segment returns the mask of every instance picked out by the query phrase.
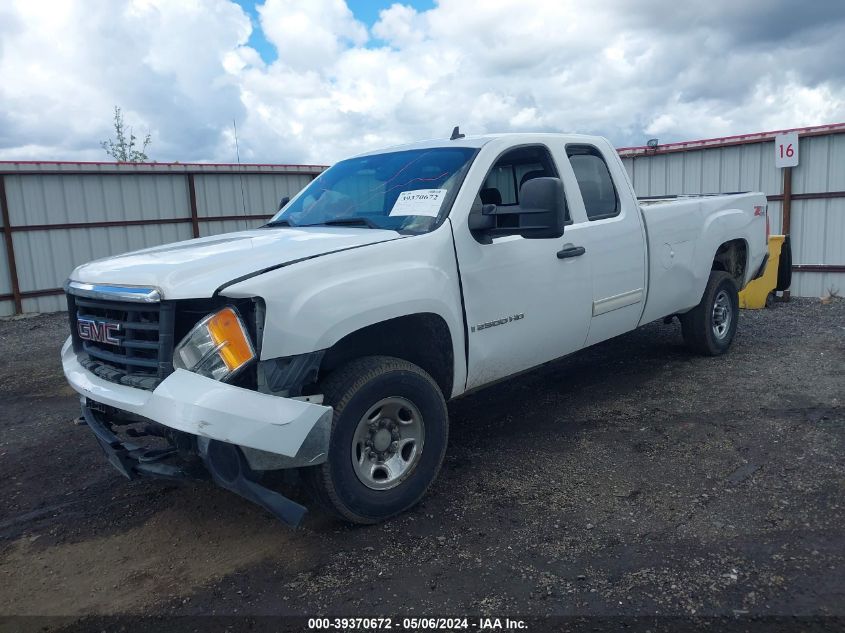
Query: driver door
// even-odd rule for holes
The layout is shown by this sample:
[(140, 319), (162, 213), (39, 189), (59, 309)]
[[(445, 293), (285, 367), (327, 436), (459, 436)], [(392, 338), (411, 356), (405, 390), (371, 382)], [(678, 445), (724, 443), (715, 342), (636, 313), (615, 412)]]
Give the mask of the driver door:
[[(481, 243), (467, 231), (455, 229), (457, 252), (466, 311), (468, 343), (468, 372), (467, 389), (474, 388), (576, 351), (584, 345), (590, 323), (592, 299), (591, 261), (588, 253), (579, 253), (580, 237), (586, 223), (570, 219), (562, 238), (530, 239), (512, 235), (492, 239), (492, 243)], [(519, 204), (519, 188), (528, 178), (561, 175), (549, 149), (542, 144), (509, 149), (497, 159), (477, 194), (483, 204)], [(567, 192), (571, 185), (564, 178), (564, 188)]]

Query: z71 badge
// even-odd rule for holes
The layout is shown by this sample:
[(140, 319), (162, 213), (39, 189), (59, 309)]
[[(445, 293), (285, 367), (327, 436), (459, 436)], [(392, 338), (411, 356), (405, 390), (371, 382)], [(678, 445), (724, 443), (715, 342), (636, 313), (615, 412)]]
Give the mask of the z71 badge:
[(500, 319), (479, 324), (471, 327), (471, 331), (474, 332), (509, 323), (520, 320), (524, 318), (524, 313), (520, 313)]

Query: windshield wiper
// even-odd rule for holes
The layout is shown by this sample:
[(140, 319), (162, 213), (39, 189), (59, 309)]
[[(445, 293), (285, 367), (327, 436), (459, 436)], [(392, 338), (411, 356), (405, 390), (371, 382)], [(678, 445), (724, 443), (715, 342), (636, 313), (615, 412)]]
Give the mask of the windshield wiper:
[(271, 221), (264, 225), (264, 227), (292, 227), (297, 225), (291, 224), (289, 220), (285, 219), (277, 219), (279, 220)]
[(279, 219), (265, 224), (264, 227), (302, 227), (325, 226), (365, 226), (369, 228), (378, 229), (382, 228), (371, 219), (364, 217), (352, 217), (348, 218), (340, 218), (332, 219), (322, 222), (310, 224), (293, 224), (287, 219)]
[(377, 229), (382, 228), (372, 220), (366, 217), (351, 217), (347, 218), (340, 218), (332, 219), (322, 222), (306, 226), (341, 226), (345, 225), (352, 226), (366, 226), (370, 228)]

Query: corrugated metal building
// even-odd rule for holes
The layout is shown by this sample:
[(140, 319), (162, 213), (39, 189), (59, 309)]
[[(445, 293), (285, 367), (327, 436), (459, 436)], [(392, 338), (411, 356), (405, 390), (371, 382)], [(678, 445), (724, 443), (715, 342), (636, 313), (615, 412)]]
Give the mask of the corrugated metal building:
[(295, 194), (325, 168), (321, 166), (282, 165), (137, 164), (42, 162), (0, 162), (0, 207), (4, 239), (0, 247), (0, 316), (21, 312), (46, 312), (65, 309), (61, 286), (75, 265), (105, 256), (170, 242), (253, 227), (263, 222), (275, 212), (281, 197)]
[[(23, 312), (45, 312), (65, 309), (60, 287), (71, 270), (78, 264), (105, 256), (169, 242), (254, 227), (273, 215), (282, 196), (292, 196), (325, 168), (321, 166), (282, 165), (144, 164), (38, 162), (0, 162), (0, 208), (4, 239), (0, 246), (0, 316)], [(792, 295), (819, 296), (830, 288), (845, 293), (845, 124), (799, 129), (799, 166), (783, 170), (774, 167), (774, 139), (777, 131), (648, 147), (623, 148), (619, 150), (638, 195), (647, 196), (758, 190), (767, 193), (773, 232), (781, 232), (785, 220), (792, 238), (794, 271)]]
[[(831, 288), (845, 294), (845, 124), (829, 125), (661, 145), (654, 148), (644, 147), (623, 148), (619, 150), (638, 196), (761, 191), (767, 194), (772, 232), (791, 234), (794, 270), (791, 294), (798, 296), (820, 296)], [(775, 137), (778, 133), (796, 131), (799, 137), (799, 164), (796, 168), (775, 168)]]

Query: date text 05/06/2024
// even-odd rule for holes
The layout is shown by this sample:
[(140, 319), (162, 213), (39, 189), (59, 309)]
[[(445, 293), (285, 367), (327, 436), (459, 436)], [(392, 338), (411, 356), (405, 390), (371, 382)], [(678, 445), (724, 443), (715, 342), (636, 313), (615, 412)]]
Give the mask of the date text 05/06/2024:
[(376, 617), (371, 618), (363, 617), (354, 617), (350, 618), (308, 618), (308, 630), (346, 631), (355, 630), (393, 630), (391, 629), (416, 631), (423, 630), (443, 630), (448, 631), (471, 630), (527, 630), (528, 626), (524, 620), (518, 619), (490, 617), (471, 618), (408, 617), (400, 619)]

